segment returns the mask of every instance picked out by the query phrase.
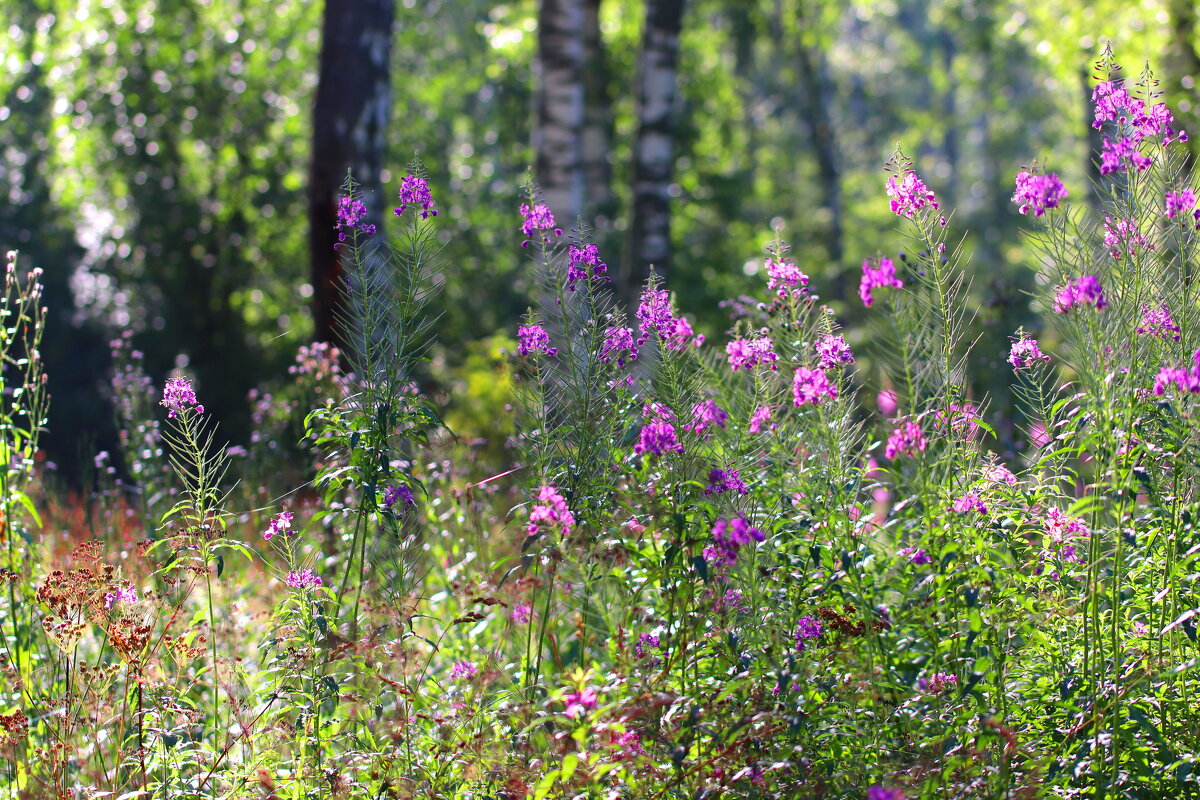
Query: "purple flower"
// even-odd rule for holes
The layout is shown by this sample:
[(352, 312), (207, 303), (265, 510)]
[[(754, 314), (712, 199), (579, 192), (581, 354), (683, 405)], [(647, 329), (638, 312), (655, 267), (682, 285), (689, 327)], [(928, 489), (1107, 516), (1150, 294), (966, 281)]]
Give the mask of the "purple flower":
[(464, 680), (475, 676), (478, 671), (476, 666), (472, 663), (468, 661), (456, 661), (452, 666), (450, 676), (452, 680)]
[[(532, 208), (527, 204), (521, 203), (520, 212), (522, 216), (522, 232), (527, 239), (533, 238), (536, 231), (553, 230), (555, 236), (562, 236), (562, 230), (555, 227), (555, 220), (548, 206), (541, 204), (535, 204)], [(547, 241), (549, 237), (543, 237), (543, 241)]]
[(810, 403), (818, 406), (827, 398), (831, 400), (838, 398), (838, 390), (823, 371), (801, 367), (797, 369), (793, 381), (793, 403), (797, 408)]
[(1165, 196), (1165, 214), (1168, 219), (1174, 219), (1177, 214), (1189, 215), (1196, 211), (1197, 197), (1194, 191), (1189, 188), (1178, 192), (1168, 192)]
[(1156, 307), (1146, 306), (1142, 307), (1143, 316), (1139, 325), (1136, 330), (1138, 334), (1158, 337), (1163, 339), (1170, 338), (1178, 342), (1180, 338), (1181, 329), (1175, 322), (1169, 309), (1165, 304), (1161, 304)]
[(738, 551), (752, 541), (761, 542), (765, 540), (765, 534), (760, 530), (752, 526), (748, 520), (739, 516), (727, 521), (719, 518), (714, 524), (712, 530), (712, 536), (715, 550), (720, 557), (720, 561), (725, 564), (732, 564), (736, 562)]
[(777, 291), (778, 296), (782, 299), (786, 299), (791, 295), (797, 295), (802, 294), (810, 279), (788, 258), (771, 258), (767, 259), (766, 264), (768, 276), (768, 289)]
[(1171, 385), (1175, 385), (1179, 391), (1194, 393), (1200, 393), (1200, 349), (1193, 354), (1193, 364), (1190, 369), (1162, 366), (1159, 372), (1153, 390), (1155, 395), (1163, 396)]
[(1140, 233), (1136, 221), (1129, 219), (1117, 219), (1115, 223), (1107, 216), (1105, 222), (1104, 242), (1112, 257), (1116, 259), (1122, 258), (1125, 251), (1131, 256), (1136, 255), (1138, 249), (1155, 250), (1154, 245), (1147, 240), (1145, 236)]
[(678, 440), (676, 430), (672, 422), (675, 417), (670, 409), (656, 402), (643, 405), (643, 417), (652, 420), (641, 429), (639, 440), (634, 447), (634, 452), (639, 455), (646, 454), (661, 456), (669, 452), (683, 452), (683, 446)]
[(815, 343), (815, 347), (818, 358), (818, 369), (827, 370), (842, 364), (855, 364), (855, 359), (849, 346), (841, 334), (831, 334), (823, 337)]
[(647, 633), (642, 633), (639, 638), (634, 647), (635, 656), (640, 659), (647, 657), (647, 648), (653, 648), (660, 651), (663, 649), (658, 636)]
[[(711, 427), (725, 428), (728, 414), (711, 400), (706, 400), (694, 405), (691, 410), (692, 416), (692, 422), (684, 426), (684, 430), (698, 434), (702, 434)], [(710, 438), (705, 435), (705, 439)]]
[(199, 414), (204, 414), (204, 407), (198, 404), (197, 398), (190, 380), (182, 376), (168, 381), (165, 385), (160, 405), (169, 409), (169, 418), (173, 418), (179, 413), (193, 408)]
[(910, 563), (916, 565), (923, 565), (932, 563), (932, 559), (928, 554), (926, 550), (917, 548), (904, 548), (899, 551), (899, 555), (907, 557)]
[(1037, 339), (1019, 339), (1012, 344), (1008, 361), (1014, 368), (1014, 373), (1024, 368), (1030, 367), (1040, 360), (1049, 361), (1050, 357), (1041, 353)]
[(376, 230), (375, 225), (362, 223), (367, 211), (365, 205), (360, 201), (351, 197), (341, 197), (338, 202), (337, 211), (337, 220), (335, 228), (338, 232), (338, 243), (335, 243), (335, 248), (346, 239), (347, 232), (356, 230), (368, 236), (373, 235)]
[(526, 528), (528, 536), (535, 536), (542, 527), (559, 527), (563, 536), (568, 536), (575, 521), (565, 500), (554, 486), (544, 485), (538, 489), (537, 503), (529, 511), (529, 522)]
[(297, 589), (311, 589), (323, 585), (322, 579), (315, 574), (312, 569), (306, 569), (300, 570), (294, 570), (290, 572), (286, 580), (287, 586)]
[(1035, 175), (1027, 171), (1022, 171), (1016, 175), (1016, 189), (1012, 201), (1020, 204), (1018, 210), (1020, 214), (1024, 215), (1031, 211), (1035, 217), (1040, 217), (1049, 209), (1055, 209), (1067, 196), (1067, 192), (1057, 174)]
[(669, 349), (679, 350), (691, 343), (697, 346), (703, 343), (704, 337), (695, 335), (689, 323), (683, 318), (677, 318), (671, 310), (669, 294), (666, 290), (649, 288), (643, 292), (636, 315), (639, 325), (639, 335), (636, 341), (638, 347), (643, 346), (652, 334), (657, 334)]
[(895, 428), (889, 436), (885, 449), (885, 458), (894, 459), (901, 455), (915, 457), (918, 452), (922, 452), (927, 448), (927, 443), (922, 431), (916, 422), (910, 420), (904, 422)]
[(921, 678), (918, 682), (918, 686), (921, 690), (926, 691), (931, 694), (941, 694), (956, 686), (958, 682), (957, 676), (953, 674), (938, 672), (932, 675), (929, 679)]
[(806, 650), (808, 642), (821, 636), (824, 630), (823, 626), (819, 620), (811, 615), (806, 615), (798, 620), (797, 626), (795, 630), (795, 639), (797, 651), (802, 652)]
[(570, 718), (580, 716), (596, 706), (598, 699), (598, 693), (590, 687), (584, 687), (580, 691), (569, 693), (564, 697), (566, 708), (564, 714)]
[(772, 340), (766, 335), (758, 338), (749, 340), (738, 339), (726, 344), (726, 351), (731, 368), (735, 371), (742, 369), (749, 370), (761, 364), (772, 370), (777, 370), (778, 355), (774, 352)]
[(1087, 274), (1071, 280), (1063, 287), (1057, 291), (1054, 302), (1054, 312), (1062, 314), (1067, 313), (1075, 307), (1093, 307), (1097, 310), (1104, 310), (1108, 305), (1098, 278), (1093, 275)]
[(389, 511), (392, 510), (396, 503), (401, 500), (408, 505), (415, 506), (415, 501), (409, 486), (401, 484), (401, 485), (386, 487), (383, 491), (382, 498), (384, 509)]
[(127, 586), (116, 591), (117, 592), (106, 593), (104, 599), (105, 609), (112, 609), (114, 605), (122, 603), (129, 604), (136, 603), (138, 599), (136, 591), (131, 587)]
[(887, 788), (881, 785), (874, 785), (868, 789), (867, 796), (867, 800), (905, 800), (905, 796), (901, 790), (897, 789)]
[(860, 281), (859, 294), (864, 306), (869, 307), (874, 303), (873, 290), (877, 288), (902, 288), (904, 283), (897, 278), (894, 263), (891, 259), (882, 256), (877, 266), (872, 266), (869, 259), (863, 262), (863, 274)]
[(632, 329), (628, 327), (610, 326), (605, 330), (603, 343), (597, 359), (605, 364), (611, 362), (614, 354), (616, 354), (617, 366), (622, 368), (629, 361), (636, 360), (638, 353), (634, 340)]
[(933, 192), (927, 188), (917, 174), (909, 169), (905, 169), (900, 173), (889, 177), (887, 181), (887, 195), (890, 199), (891, 212), (912, 219), (918, 211), (927, 206), (936, 209), (940, 208)]
[(974, 512), (987, 515), (988, 508), (978, 494), (972, 492), (964, 495), (956, 499), (953, 505), (954, 511), (961, 514), (968, 514)]
[(750, 433), (756, 434), (761, 432), (763, 428), (772, 418), (772, 410), (770, 406), (762, 406), (755, 409), (751, 416), (749, 427)]
[(1003, 483), (1010, 486), (1017, 484), (1017, 478), (1012, 472), (1002, 465), (995, 464), (985, 467), (984, 472), (984, 476), (989, 480), (995, 483)]
[(581, 246), (571, 245), (569, 249), (569, 255), (567, 275), (567, 291), (575, 292), (575, 283), (585, 280), (590, 277), (601, 278), (607, 270), (607, 265), (600, 261), (597, 244), (586, 244)]
[(400, 207), (394, 209), (394, 215), (398, 217), (402, 215), (410, 205), (415, 206), (420, 205), (422, 210), (420, 215), (422, 219), (427, 219), (431, 216), (437, 216), (438, 212), (434, 208), (434, 204), (427, 181), (420, 177), (409, 174), (403, 178), (399, 192)]
[(518, 332), (518, 351), (520, 355), (526, 356), (532, 353), (544, 353), (549, 357), (555, 357), (558, 349), (550, 346), (550, 340), (548, 334), (540, 324), (534, 324), (526, 326), (520, 326)]
[(511, 620), (519, 624), (526, 624), (531, 620), (533, 612), (531, 604), (523, 603), (514, 607), (510, 616)]
[(709, 475), (709, 485), (704, 491), (704, 495), (720, 494), (729, 491), (735, 491), (740, 495), (748, 495), (748, 490), (744, 482), (740, 479), (739, 472), (735, 470), (726, 471), (719, 469), (713, 469)]
[(1122, 79), (1099, 83), (1093, 91), (1094, 117), (1093, 127), (1100, 131), (1106, 122), (1115, 122), (1120, 130), (1128, 133), (1115, 143), (1105, 137), (1103, 144), (1101, 173), (1106, 174), (1123, 169), (1126, 160), (1140, 170), (1146, 169), (1152, 160), (1137, 149), (1143, 139), (1161, 137), (1164, 148), (1174, 141), (1186, 142), (1188, 138), (1186, 131), (1175, 132), (1172, 127), (1174, 120), (1167, 106), (1161, 103), (1147, 105), (1143, 100), (1129, 96)]
[(291, 529), (291, 525), (293, 518), (293, 513), (284, 511), (274, 516), (270, 521), (267, 529), (263, 534), (264, 540), (269, 540), (276, 535), (290, 535), (296, 533)]

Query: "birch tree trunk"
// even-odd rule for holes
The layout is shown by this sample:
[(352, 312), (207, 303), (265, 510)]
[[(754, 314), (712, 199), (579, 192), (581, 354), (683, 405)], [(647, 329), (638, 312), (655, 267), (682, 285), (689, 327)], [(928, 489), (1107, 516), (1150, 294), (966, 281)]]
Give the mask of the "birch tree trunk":
[(543, 202), (550, 208), (559, 226), (565, 231), (574, 228), (584, 208), (583, 138), (584, 122), (584, 0), (541, 0), (538, 18), (538, 51), (536, 63), (536, 116), (533, 134), (533, 146), (536, 158), (535, 174), (543, 194)]
[(384, 205), (380, 176), (385, 157), (386, 143), (385, 134), (391, 106), (390, 60), (395, 11), (395, 0), (327, 0), (324, 11), (318, 83), (314, 111), (312, 162), (310, 166), (309, 216), (315, 338), (345, 347), (346, 343), (337, 328), (336, 316), (342, 305), (342, 265), (335, 248), (337, 195), (349, 169), (362, 188), (362, 199), (368, 211), (365, 220), (382, 230)]
[(671, 259), (669, 190), (674, 159), (675, 113), (677, 70), (684, 0), (647, 0), (645, 25), (635, 81), (635, 111), (637, 126), (633, 146), (632, 199), (629, 226), (629, 237), (621, 269), (620, 294), (627, 306), (633, 306), (652, 265), (660, 275), (669, 272)]

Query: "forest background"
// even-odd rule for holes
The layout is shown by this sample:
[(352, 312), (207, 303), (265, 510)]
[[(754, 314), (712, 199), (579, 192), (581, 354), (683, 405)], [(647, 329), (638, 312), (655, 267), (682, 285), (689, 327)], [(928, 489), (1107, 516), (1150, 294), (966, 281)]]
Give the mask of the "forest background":
[[(638, 284), (652, 262), (710, 337), (729, 326), (727, 300), (751, 292), (775, 227), (792, 243), (798, 267), (834, 292), (824, 299), (858, 336), (855, 281), (862, 259), (890, 253), (894, 221), (882, 189), (881, 167), (899, 141), (969, 238), (971, 291), (985, 340), (1000, 341), (1031, 321), (1027, 293), (1033, 288), (1011, 198), (1014, 165), (1040, 160), (1070, 185), (1085, 186), (1098, 133), (1090, 127), (1091, 65), (1106, 42), (1131, 70), (1150, 59), (1182, 127), (1198, 134), (1195, 77), (1200, 74), (1193, 2), (902, 0), (513, 0), (342, 0), (329, 4), (229, 0), (0, 0), (0, 244), (21, 250), (22, 265), (43, 267), (50, 318), (44, 352), (52, 385), (47, 454), (72, 483), (116, 436), (105, 396), (110, 337), (129, 330), (155, 378), (186, 368), (234, 444), (250, 435), (250, 389), (283, 380), (300, 345), (337, 335), (329, 326), (334, 190), (350, 166), (368, 191), (368, 208), (382, 227), (410, 159), (420, 156), (439, 204), (448, 267), (439, 299), (438, 342), (423, 387), (443, 400), (455, 433), (501, 441), (508, 392), (506, 354), (533, 285), (527, 253), (517, 246), (520, 194), (531, 168), (564, 227), (582, 215), (621, 288)], [(973, 393), (989, 396), (1002, 450), (1014, 434), (1003, 348), (978, 348)]]

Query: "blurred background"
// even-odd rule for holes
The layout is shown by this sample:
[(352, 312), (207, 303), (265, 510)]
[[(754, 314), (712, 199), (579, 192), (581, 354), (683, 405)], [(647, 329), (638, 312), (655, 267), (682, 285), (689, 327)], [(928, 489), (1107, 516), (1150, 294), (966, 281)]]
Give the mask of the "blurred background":
[(532, 169), (564, 229), (582, 215), (627, 302), (652, 263), (717, 348), (729, 323), (729, 298), (761, 293), (763, 248), (778, 227), (817, 291), (849, 325), (863, 312), (855, 291), (862, 260), (902, 248), (884, 193), (884, 165), (899, 142), (946, 207), (974, 254), (967, 266), (979, 312), (978, 387), (1002, 416), (1008, 335), (1029, 322), (1032, 282), (1011, 197), (1014, 173), (1037, 159), (1064, 179), (1074, 202), (1087, 202), (1093, 65), (1107, 42), (1135, 80), (1148, 59), (1180, 123), (1200, 146), (1193, 85), (1198, 65), (1194, 3), (1189, 1), (792, 0), (340, 0), (322, 3), (227, 0), (0, 0), (0, 248), (21, 250), (22, 266), (44, 268), (51, 325), (44, 350), (53, 393), (47, 454), (70, 480), (115, 436), (106, 391), (110, 338), (129, 329), (155, 379), (183, 367), (233, 444), (249, 436), (251, 388), (283, 381), (300, 345), (330, 338), (338, 267), (333, 255), (334, 194), (349, 168), (362, 183), (371, 217), (386, 229), (401, 178), (416, 155), (428, 171), (447, 248), (438, 347), (424, 381), (448, 406), (448, 422), (462, 436), (488, 436), (505, 402), (503, 355), (532, 289), (527, 250), (520, 248), (520, 189)]

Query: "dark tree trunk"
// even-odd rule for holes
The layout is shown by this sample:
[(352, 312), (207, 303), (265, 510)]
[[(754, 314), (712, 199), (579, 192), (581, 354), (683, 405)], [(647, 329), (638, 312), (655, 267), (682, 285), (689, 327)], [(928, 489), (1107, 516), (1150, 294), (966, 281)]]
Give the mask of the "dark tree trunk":
[(380, 177), (385, 157), (386, 142), (385, 133), (390, 111), (390, 53), (395, 14), (394, 0), (327, 0), (324, 12), (318, 83), (314, 110), (313, 147), (309, 191), (310, 252), (312, 263), (314, 338), (346, 347), (336, 320), (342, 305), (342, 264), (334, 246), (338, 192), (349, 170), (362, 188), (362, 199), (367, 209), (366, 221), (382, 229), (384, 201)]
[(646, 19), (636, 78), (635, 99), (636, 130), (633, 147), (632, 198), (627, 255), (622, 264), (620, 291), (625, 304), (632, 306), (641, 285), (649, 275), (652, 265), (660, 275), (669, 272), (671, 255), (669, 191), (674, 161), (675, 110), (677, 70), (684, 0), (647, 0)]
[(584, 0), (541, 0), (538, 19), (538, 46), (536, 84), (536, 116), (533, 139), (536, 162), (536, 178), (542, 190), (543, 202), (550, 208), (559, 226), (565, 230), (575, 227), (584, 207), (583, 135), (584, 127)]
[[(823, 203), (829, 214), (825, 240), (829, 258), (836, 263), (840, 262), (843, 254), (843, 213), (838, 149), (834, 124), (830, 111), (835, 100), (832, 82), (824, 55), (821, 51), (800, 41), (796, 46), (796, 65), (801, 107), (816, 158)], [(803, 30), (806, 23), (802, 4), (799, 13), (799, 26)]]
[(599, 22), (599, 12), (602, 0), (584, 0), (584, 83), (585, 99), (582, 140), (583, 179), (585, 190), (585, 199), (583, 213), (588, 224), (592, 225), (598, 242), (605, 244), (616, 214), (615, 197), (612, 188), (612, 168), (609, 158), (613, 133), (612, 99), (609, 82), (610, 78), (606, 54)]
[(1193, 167), (1200, 144), (1200, 118), (1195, 105), (1196, 91), (1200, 76), (1200, 57), (1195, 46), (1196, 12), (1194, 0), (1169, 0), (1168, 5), (1170, 43), (1169, 54), (1169, 81), (1177, 124), (1187, 130), (1190, 138), (1186, 145), (1188, 157), (1185, 166), (1188, 171)]

